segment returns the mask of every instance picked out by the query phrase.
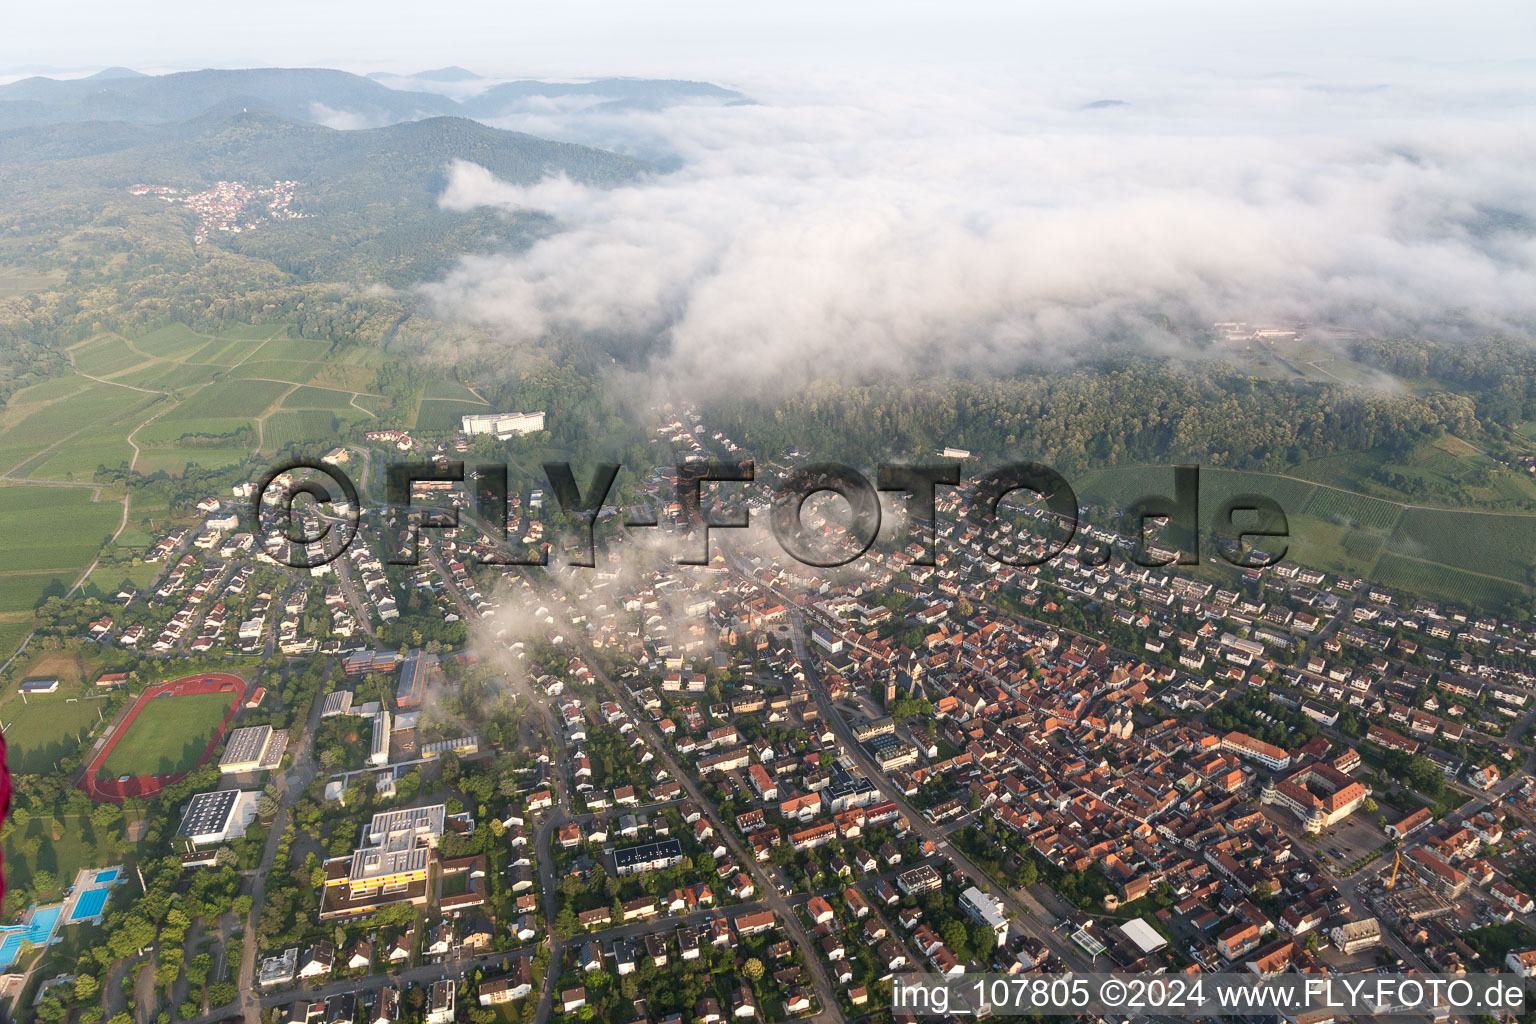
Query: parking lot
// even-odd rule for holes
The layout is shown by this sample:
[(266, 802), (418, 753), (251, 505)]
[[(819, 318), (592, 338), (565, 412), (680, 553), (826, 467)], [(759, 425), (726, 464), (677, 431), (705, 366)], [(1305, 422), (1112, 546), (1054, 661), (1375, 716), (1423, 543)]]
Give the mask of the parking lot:
[(1361, 810), (1321, 833), (1318, 849), (1330, 857), (1334, 865), (1341, 867), (1351, 864), (1362, 856), (1379, 853), (1385, 849), (1389, 841), (1384, 832), (1377, 827), (1375, 822), (1376, 814), (1368, 814)]

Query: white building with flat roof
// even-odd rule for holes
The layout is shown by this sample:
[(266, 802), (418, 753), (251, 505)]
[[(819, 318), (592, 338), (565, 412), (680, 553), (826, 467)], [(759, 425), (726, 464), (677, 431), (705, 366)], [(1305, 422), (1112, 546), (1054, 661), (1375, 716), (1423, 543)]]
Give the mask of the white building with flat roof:
[(376, 766), (382, 766), (388, 763), (389, 757), (391, 726), (391, 716), (387, 710), (381, 709), (372, 717), (372, 731), (369, 763)]
[(260, 793), (236, 790), (218, 790), (193, 796), (184, 813), (179, 833), (188, 837), (194, 845), (218, 844), (244, 835), (247, 827), (255, 819)]
[(545, 412), (540, 411), (524, 413), (495, 413), (467, 415), (461, 418), (463, 432), (470, 437), (485, 434), (492, 435), (502, 440), (515, 436), (541, 431), (545, 426)]
[(1006, 942), (1008, 931), (1008, 922), (1003, 910), (1001, 901), (996, 897), (983, 892), (975, 886), (970, 886), (961, 894), (959, 902), (961, 908), (972, 920), (986, 925), (992, 929), (1000, 946)]
[(261, 725), (233, 729), (226, 742), (225, 751), (219, 763), (221, 774), (235, 774), (258, 770), (263, 764), (268, 746), (273, 737), (274, 731), (270, 725)]

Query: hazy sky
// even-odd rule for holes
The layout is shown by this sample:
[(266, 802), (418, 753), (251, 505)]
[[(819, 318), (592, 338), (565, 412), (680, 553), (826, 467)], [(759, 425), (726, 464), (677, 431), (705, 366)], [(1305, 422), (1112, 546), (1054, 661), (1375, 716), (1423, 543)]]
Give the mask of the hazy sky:
[[(555, 4), (270, 1), (252, 6), (80, 0), (8, 10), (0, 43), (0, 76), (42, 66), (82, 72), (119, 64), (142, 70), (301, 65), (405, 73), (456, 64), (489, 77), (638, 75), (706, 79), (743, 90), (756, 105), (682, 104), (659, 112), (540, 101), (488, 118), (497, 126), (622, 150), (674, 168), (618, 189), (584, 189), (561, 179), (515, 186), (469, 164), (452, 167), (443, 206), (552, 213), (563, 229), (524, 249), (472, 256), (418, 288), (444, 316), (474, 319), (512, 351), (573, 330), (648, 347), (656, 380), (732, 388), (749, 379), (784, 387), (834, 374), (861, 381), (930, 370), (1009, 372), (1036, 361), (1075, 359), (1110, 337), (1177, 352), (1185, 337), (1166, 325), (1293, 317), (1390, 334), (1455, 323), (1529, 335), (1536, 317), (1536, 2), (1513, 0), (1233, 3), (1228, 0), (1048, 4), (883, 0), (879, 3), (682, 4), (584, 0)], [(352, 112), (318, 108), (315, 119), (339, 127), (365, 127)]]
[(9, 3), (0, 37), (0, 74), (48, 67), (63, 70), (125, 65), (146, 69), (281, 65), (312, 65), (405, 72), (455, 63), (488, 75), (729, 74), (732, 69), (791, 71), (800, 63), (821, 70), (908, 63), (1035, 70), (1129, 65), (1344, 72), (1357, 59), (1468, 62), (1530, 61), (1536, 35), (1536, 5), (1526, 0), (1463, 0), (1457, 3), (1376, 0), (1251, 4), (1218, 0), (1148, 3), (1142, 0), (1104, 0), (1073, 4), (899, 0), (859, 3), (789, 0), (773, 4), (576, 0), (559, 3), (493, 2), (404, 3), (394, 0), (267, 0), (259, 5), (211, 4), (189, 0), (76, 0), (66, 4)]

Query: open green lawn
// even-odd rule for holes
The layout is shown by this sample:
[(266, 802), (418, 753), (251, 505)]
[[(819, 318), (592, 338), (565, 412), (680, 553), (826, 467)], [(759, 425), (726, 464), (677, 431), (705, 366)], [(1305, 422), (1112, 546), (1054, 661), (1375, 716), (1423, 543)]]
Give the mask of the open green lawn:
[(121, 588), (125, 581), (137, 589), (144, 589), (164, 566), (153, 563), (142, 563), (138, 565), (119, 564), (111, 565), (103, 563), (92, 572), (85, 585), (86, 591), (96, 593), (104, 598), (110, 598)]
[(128, 522), (118, 540), (119, 544), (125, 548), (142, 549), (149, 545), (170, 520), (170, 511), (163, 499), (156, 499), (141, 491), (131, 494)]
[[(7, 832), (4, 842), (5, 862), (8, 887), (32, 886), (39, 872), (46, 872), (54, 882), (49, 889), (38, 895), (47, 900), (60, 898), (64, 887), (72, 883), (78, 870), (86, 866), (101, 867), (122, 860), (123, 845), (96, 830), (87, 815), (66, 815), (56, 820), (60, 828), (54, 830), (55, 819), (41, 815), (33, 817), (24, 829), (13, 829)], [(38, 840), (38, 852), (32, 857), (24, 856), (23, 844), (29, 840)], [(68, 935), (78, 928), (64, 928), (60, 934)]]
[(155, 698), (143, 709), (102, 767), (101, 776), (168, 774), (193, 768), (212, 734), (228, 709), (231, 696), (221, 693)]
[(18, 695), (0, 709), (0, 722), (4, 722), (8, 765), (13, 773), (34, 773), (46, 771), (60, 758), (78, 749), (82, 739), (87, 741), (98, 722), (98, 713), (107, 703), (99, 699), (69, 699), (82, 691), (78, 688), (62, 688), (58, 694), (29, 696), (24, 703)]

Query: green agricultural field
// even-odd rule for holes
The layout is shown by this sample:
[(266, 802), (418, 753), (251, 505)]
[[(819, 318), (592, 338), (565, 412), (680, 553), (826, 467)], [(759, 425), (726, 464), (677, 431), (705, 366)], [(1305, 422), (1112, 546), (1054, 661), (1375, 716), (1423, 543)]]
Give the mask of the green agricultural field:
[(30, 628), (31, 614), (49, 596), (64, 596), (88, 561), (76, 570), (15, 573), (0, 572), (0, 617), (13, 614), (25, 614)]
[(179, 323), (172, 323), (134, 339), (134, 346), (151, 357), (164, 360), (179, 361), (187, 359), (200, 350), (209, 342), (210, 338)]
[(208, 448), (188, 446), (182, 447), (173, 446), (144, 450), (136, 468), (146, 475), (161, 472), (174, 475), (184, 472), (188, 465), (195, 464), (206, 469), (217, 470), (241, 464), (248, 460), (252, 453), (250, 448), (235, 446), (224, 446)]
[(188, 362), (205, 365), (221, 367), (232, 367), (248, 355), (258, 350), (262, 340), (221, 340), (209, 342), (196, 352)]
[(100, 773), (102, 777), (162, 774), (190, 770), (196, 763), (211, 736), (228, 709), (231, 697), (226, 693), (211, 693), (152, 699), (141, 712), (103, 765)]
[(1302, 510), (1304, 514), (1328, 522), (1351, 525), (1372, 529), (1390, 531), (1403, 510), (1400, 505), (1380, 499), (1326, 487), (1318, 487)]
[(1341, 454), (1308, 460), (1288, 471), (1290, 475), (1347, 490), (1358, 491), (1362, 489), (1372, 473), (1380, 464), (1380, 459), (1367, 453), (1349, 452)]
[(158, 361), (115, 378), (115, 382), (158, 392), (177, 394), (192, 392), (212, 382), (216, 375), (227, 372), (223, 367), (205, 364)]
[(222, 381), (202, 388), (163, 417), (160, 422), (182, 422), (213, 418), (226, 419), (258, 416), (272, 406), (289, 390), (288, 386), (270, 381)]
[(0, 412), (0, 429), (5, 429), (31, 412), (50, 402), (66, 399), (96, 385), (87, 379), (76, 375), (66, 373), (30, 386), (15, 393)]
[(224, 345), (239, 342), (249, 348), (283, 331), (280, 325), (265, 324), (253, 325), (230, 325), (211, 332), (198, 331), (179, 323), (172, 323), (133, 339), (134, 347), (154, 358), (176, 361), (196, 360), (213, 343)]
[(68, 695), (63, 687), (58, 694), (28, 697), (25, 704), (18, 695), (0, 709), (0, 722), (4, 722), (8, 765), (13, 772), (35, 773), (48, 771), (57, 760), (77, 750), (82, 741), (88, 741), (106, 701), (99, 699), (79, 699), (80, 690), (73, 687)]
[(1475, 573), (1498, 577), (1520, 584), (1527, 582), (1536, 554), (1536, 516), (1474, 513), (1435, 509), (1410, 508), (1405, 510), (1389, 543), (1389, 550), (1395, 553), (1438, 562)]
[[(1303, 511), (1315, 489), (1305, 482), (1269, 474), (1207, 468), (1201, 470), (1201, 505), (1211, 514), (1216, 513), (1227, 500), (1240, 495), (1255, 493), (1269, 497), (1278, 503), (1290, 517)], [(1164, 493), (1173, 494), (1170, 486), (1164, 489)]]
[(110, 377), (117, 373), (136, 368), (150, 361), (148, 357), (130, 348), (126, 340), (115, 335), (105, 335), (70, 350), (77, 371), (97, 377)]
[[(8, 659), (19, 649), (20, 645), (34, 627), (31, 612), (0, 612), (0, 662)], [(6, 581), (0, 580), (0, 588), (6, 587)]]
[(146, 412), (161, 396), (112, 385), (81, 381), (87, 385), (69, 395), (34, 401), (31, 387), (15, 394), (0, 418), (0, 475), (18, 476), (28, 464), (41, 464), (54, 451), (76, 441), (98, 445), (109, 439), (122, 437), (126, 430), (119, 433), (111, 428), (114, 423)]
[(264, 380), (304, 385), (314, 379), (324, 365), (318, 361), (267, 358), (265, 347), (260, 353), (230, 370), (228, 375), (232, 379), (252, 381)]
[(436, 378), (427, 382), (423, 391), (423, 398), (430, 400), (449, 400), (474, 403), (483, 407), (487, 405), (460, 382), (440, 378)]
[(376, 417), (381, 415), (387, 403), (385, 399), (376, 395), (355, 394), (352, 399), (352, 407), (364, 409)]
[(208, 419), (168, 421), (162, 419), (143, 428), (134, 435), (135, 441), (142, 447), (176, 446), (183, 443), (184, 439), (207, 438), (223, 438), (232, 444), (241, 431), (249, 431), (253, 436), (257, 428), (254, 418)]
[(260, 354), (265, 359), (288, 359), (317, 362), (324, 361), (333, 350), (332, 342), (311, 338), (280, 337), (274, 338), (265, 345)]
[(46, 487), (0, 486), (0, 566), (8, 573), (39, 570), (60, 570), (85, 566), (117, 527), (121, 514), (120, 503), (91, 503), (91, 489), (83, 487)]
[(1373, 579), (1386, 586), (1457, 604), (1495, 611), (1528, 595), (1525, 588), (1511, 581), (1478, 575), (1439, 563), (1426, 562), (1388, 553), (1380, 558), (1372, 575)]
[(312, 386), (304, 386), (295, 390), (282, 401), (281, 406), (282, 410), (323, 410), (344, 413), (359, 414), (359, 410), (350, 403), (354, 393), (348, 391)]
[(335, 444), (339, 427), (337, 417), (328, 411), (316, 409), (278, 411), (268, 416), (262, 427), (263, 451), (275, 451), (287, 445), (311, 443), (328, 448)]
[[(1200, 503), (1202, 520), (1209, 521), (1229, 499), (1245, 494), (1258, 494), (1270, 497), (1291, 517), (1301, 513), (1315, 489), (1311, 484), (1274, 475), (1240, 471), (1202, 468), (1200, 474)], [(1126, 509), (1139, 498), (1154, 495), (1174, 496), (1174, 471), (1170, 467), (1133, 467), (1105, 470), (1087, 477), (1076, 490), (1081, 501), (1104, 503), (1115, 508)]]
[(426, 431), (458, 431), (461, 427), (462, 416), (486, 412), (488, 407), (480, 403), (448, 400), (428, 399), (421, 402), (415, 421), (416, 429)]

